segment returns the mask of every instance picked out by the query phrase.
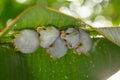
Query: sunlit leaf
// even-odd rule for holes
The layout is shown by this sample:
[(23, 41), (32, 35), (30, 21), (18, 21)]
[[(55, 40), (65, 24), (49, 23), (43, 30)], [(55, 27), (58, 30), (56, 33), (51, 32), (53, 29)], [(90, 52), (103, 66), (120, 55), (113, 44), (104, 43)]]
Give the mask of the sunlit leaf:
[(0, 34), (0, 36), (4, 35), (6, 32), (10, 32), (9, 31), (14, 29), (15, 30), (19, 30), (27, 28), (32, 29), (36, 29), (38, 26), (43, 25), (53, 25), (60, 29), (64, 29), (68, 27), (79, 26), (77, 25), (81, 26), (80, 25), (82, 26), (83, 24), (84, 23), (80, 22), (76, 19), (70, 16), (68, 16), (54, 9), (47, 7), (38, 6), (34, 6), (34, 7), (29, 8), (24, 11), (17, 17), (12, 21), (10, 25), (6, 26), (6, 27)]

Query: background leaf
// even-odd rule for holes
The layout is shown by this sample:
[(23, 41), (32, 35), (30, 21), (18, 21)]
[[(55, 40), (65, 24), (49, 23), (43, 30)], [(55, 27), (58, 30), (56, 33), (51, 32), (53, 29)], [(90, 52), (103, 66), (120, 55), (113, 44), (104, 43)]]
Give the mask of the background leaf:
[(0, 32), (7, 24), (8, 20), (12, 20), (13, 19), (18, 15), (25, 9), (28, 7), (35, 5), (50, 6), (58, 9), (59, 8), (62, 6), (68, 6), (69, 4), (69, 2), (65, 0), (28, 0), (24, 1), (18, 0), (11, 0), (7, 1), (5, 0), (1, 0), (0, 3)]
[(46, 5), (50, 7), (52, 7), (58, 9), (62, 6), (69, 6), (70, 1), (64, 0), (38, 0), (37, 3), (38, 4), (42, 5)]
[(113, 39), (110, 41), (114, 41), (113, 42), (118, 44), (120, 47), (120, 27), (108, 27), (104, 28), (99, 28), (100, 31), (104, 34), (106, 34), (104, 35), (110, 39)]

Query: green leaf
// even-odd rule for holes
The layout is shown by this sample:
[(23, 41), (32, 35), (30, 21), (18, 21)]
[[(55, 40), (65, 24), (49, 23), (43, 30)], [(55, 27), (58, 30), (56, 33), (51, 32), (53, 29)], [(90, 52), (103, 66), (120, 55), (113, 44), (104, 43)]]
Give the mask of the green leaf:
[(81, 22), (74, 18), (70, 16), (64, 14), (54, 9), (47, 7), (38, 6), (34, 6), (34, 7), (29, 8), (24, 11), (17, 17), (12, 21), (10, 25), (6, 26), (6, 28), (4, 28), (4, 29), (0, 34), (0, 36), (2, 36), (7, 33), (11, 30), (19, 30), (28, 28), (31, 29), (35, 29), (39, 26), (46, 25), (53, 25), (57, 27), (59, 29), (64, 29), (69, 27), (78, 26), (83, 26), (83, 22)]
[(13, 48), (13, 44), (0, 44), (0, 80), (105, 80), (120, 69), (120, 65), (119, 60), (120, 62), (120, 56), (119, 51), (120, 53), (120, 47), (119, 47), (107, 40), (102, 38), (100, 39), (93, 39), (93, 46), (91, 52), (90, 50), (90, 55), (87, 56), (83, 54), (82, 55), (78, 55), (74, 54), (72, 50), (68, 50), (70, 51), (63, 57), (59, 59), (55, 60), (51, 59), (47, 53), (46, 55), (45, 49), (44, 49), (40, 47), (39, 48), (37, 51), (31, 54), (24, 54), (14, 50)]
[[(119, 51), (120, 53), (120, 47), (115, 45), (116, 44), (119, 45), (119, 36), (115, 36), (119, 34), (119, 29), (100, 29), (94, 28), (80, 20), (64, 14), (54, 9), (48, 7), (40, 6), (37, 5), (29, 8), (25, 10), (12, 21), (10, 25), (6, 26), (0, 33), (0, 80), (104, 80), (111, 76), (113, 74), (120, 69), (120, 65), (119, 60), (120, 62), (120, 56)], [(14, 50), (14, 47), (12, 43), (7, 42), (7, 40), (13, 40), (13, 36), (9, 37), (9, 35), (5, 36), (3, 35), (5, 35), (12, 30), (20, 30), (28, 28), (29, 29), (35, 29), (39, 26), (43, 26), (41, 25), (53, 25), (60, 30), (63, 29), (70, 27), (77, 27), (75, 26), (81, 27), (85, 25), (86, 25), (92, 28), (93, 34), (96, 31), (103, 35), (113, 42), (116, 43), (114, 44), (109, 41), (105, 39), (99, 38), (101, 39), (93, 39), (93, 46), (91, 52), (90, 50), (90, 55), (87, 56), (83, 54), (79, 55), (73, 54), (73, 50), (69, 50), (67, 54), (63, 57), (59, 59), (55, 60), (51, 59), (48, 54), (47, 55), (44, 48), (39, 47), (37, 51), (36, 51), (32, 54), (27, 55)], [(46, 0), (42, 3), (46, 5), (47, 5)], [(52, 3), (54, 4), (51, 0), (49, 0), (50, 4)], [(108, 34), (112, 31), (112, 35)], [(55, 3), (55, 6), (57, 4), (59, 3)]]
[(115, 41), (116, 40), (112, 38), (111, 35), (106, 35), (108, 34), (102, 31), (100, 30), (102, 29), (95, 28), (90, 25), (87, 24), (83, 21), (79, 19), (77, 19), (73, 17), (67, 15), (60, 12), (59, 11), (49, 7), (41, 6), (37, 5), (29, 8), (28, 8), (25, 10), (11, 22), (11, 24), (5, 27), (0, 33), (0, 37), (1, 37), (9, 32), (9, 31), (14, 30), (30, 29), (35, 29), (39, 26), (48, 25), (52, 25), (56, 27), (57, 29), (62, 30), (60, 29), (65, 29), (69, 27), (85, 27), (86, 24), (89, 28), (90, 27), (101, 34), (105, 36), (111, 41), (118, 45), (119, 47), (120, 45), (119, 43)]

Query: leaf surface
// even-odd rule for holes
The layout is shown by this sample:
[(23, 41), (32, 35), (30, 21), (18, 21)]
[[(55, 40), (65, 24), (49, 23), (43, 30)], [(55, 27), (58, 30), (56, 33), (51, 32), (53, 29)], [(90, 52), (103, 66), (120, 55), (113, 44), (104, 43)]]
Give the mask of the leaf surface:
[(39, 49), (35, 52), (31, 54), (23, 54), (18, 51), (15, 51), (12, 44), (1, 44), (0, 47), (0, 72), (0, 80), (74, 80), (105, 80), (120, 69), (120, 65), (119, 60), (120, 62), (120, 56), (119, 51), (120, 53), (120, 47), (117, 46), (109, 41), (105, 39), (93, 39), (93, 46), (91, 52), (90, 50), (90, 55), (87, 56), (83, 54), (82, 55), (78, 55), (74, 54), (72, 50), (69, 50), (67, 54), (63, 57), (59, 59), (55, 60), (51, 59), (48, 54), (47, 54), (43, 48), (39, 47)]

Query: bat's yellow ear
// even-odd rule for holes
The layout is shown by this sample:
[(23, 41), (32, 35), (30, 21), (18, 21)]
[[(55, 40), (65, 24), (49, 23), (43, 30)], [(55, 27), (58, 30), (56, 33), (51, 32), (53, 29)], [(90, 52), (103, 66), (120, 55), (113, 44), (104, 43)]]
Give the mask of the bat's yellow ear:
[(61, 36), (60, 34), (61, 39), (65, 39), (66, 37), (66, 35), (64, 31), (61, 31)]
[(38, 32), (39, 32), (43, 30), (44, 28), (44, 26), (40, 26), (36, 29), (37, 31)]

